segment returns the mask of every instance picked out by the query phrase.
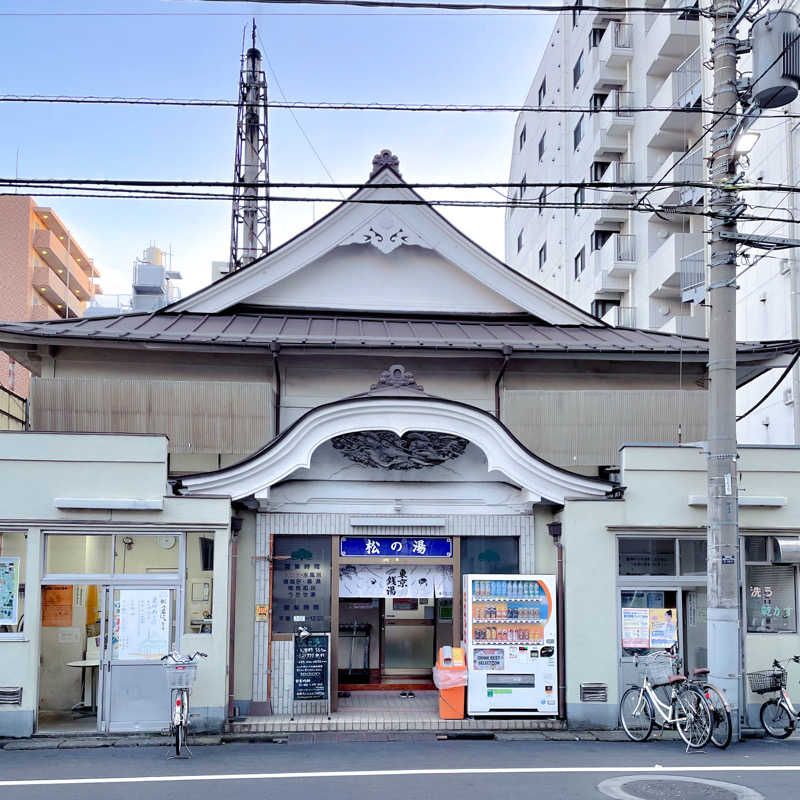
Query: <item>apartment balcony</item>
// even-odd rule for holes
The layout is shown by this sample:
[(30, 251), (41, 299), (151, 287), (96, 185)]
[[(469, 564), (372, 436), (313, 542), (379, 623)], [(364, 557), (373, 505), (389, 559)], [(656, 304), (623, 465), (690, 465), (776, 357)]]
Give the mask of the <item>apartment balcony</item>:
[(633, 106), (633, 93), (614, 89), (610, 92), (601, 106), (592, 114), (594, 153), (596, 157), (611, 153), (621, 154), (626, 152), (628, 148), (628, 133), (634, 127), (634, 114), (631, 110)]
[[(703, 182), (705, 178), (705, 167), (702, 146), (688, 154), (684, 151), (672, 152), (653, 172), (647, 179), (655, 183), (662, 179), (666, 182), (673, 183), (689, 182), (694, 183)], [(688, 186), (686, 187), (666, 187), (658, 189), (650, 195), (653, 201), (657, 205), (693, 206), (702, 200), (704, 192), (702, 188)]]
[(704, 300), (706, 292), (705, 250), (701, 249), (682, 257), (679, 264), (680, 277), (681, 299), (684, 302), (700, 303)]
[(661, 323), (657, 320), (649, 327), (662, 333), (669, 333), (681, 336), (707, 337), (705, 316), (702, 314), (672, 314), (664, 317)]
[(678, 151), (685, 150), (687, 143), (698, 138), (701, 127), (701, 115), (695, 112), (683, 110), (697, 106), (701, 97), (701, 71), (702, 67), (700, 50), (697, 49), (669, 75), (651, 100), (650, 105), (655, 108), (666, 108), (671, 110), (650, 113), (645, 123), (649, 128), (647, 138), (648, 146)]
[(617, 306), (611, 308), (601, 319), (608, 324), (617, 327), (636, 328), (635, 307), (629, 307)]
[[(609, 20), (623, 20), (627, 12), (626, 7), (628, 3), (624, 0), (610, 0), (602, 2), (603, 11), (588, 10), (582, 13), (589, 15), (590, 23), (590, 27), (595, 28), (600, 28), (605, 27)], [(614, 8), (619, 8), (618, 12), (613, 11)]]
[(43, 321), (59, 319), (63, 317), (47, 303), (41, 303), (33, 306), (30, 313), (30, 321)]
[(99, 272), (80, 246), (70, 235), (67, 229), (52, 209), (48, 207), (36, 207), (35, 211), (50, 232), (54, 233), (65, 248), (69, 245), (69, 253), (79, 269), (88, 276), (99, 276)]
[(620, 185), (634, 183), (636, 171), (634, 162), (623, 161), (613, 161), (598, 182), (609, 185), (607, 187), (597, 191), (602, 194), (607, 201), (619, 204), (630, 204), (632, 200), (633, 190)]
[[(614, 233), (596, 253), (595, 269), (599, 272), (608, 272), (608, 278), (615, 280), (626, 279), (636, 268), (636, 236)], [(622, 285), (617, 284), (617, 288), (611, 291), (618, 291), (627, 289), (627, 281)]]
[(649, 274), (649, 293), (651, 297), (669, 299), (681, 299), (682, 294), (681, 283), (681, 260), (688, 255), (703, 249), (704, 241), (703, 233), (671, 233), (666, 239), (650, 257), (648, 266)]
[(591, 286), (593, 296), (599, 296), (606, 297), (610, 294), (615, 295), (623, 294), (628, 290), (629, 286), (627, 277), (611, 277), (607, 269), (603, 269), (600, 265), (601, 264), (600, 251), (594, 253), (593, 279)]
[(89, 278), (86, 273), (75, 264), (71, 255), (55, 232), (45, 229), (41, 229), (34, 232), (33, 239), (33, 247), (40, 259), (48, 265), (62, 282), (69, 283), (69, 287), (76, 298), (82, 301), (89, 301), (93, 291)]
[(665, 75), (673, 69), (676, 63), (682, 61), (698, 48), (700, 43), (700, 26), (696, 0), (668, 0), (664, 7), (673, 8), (686, 8), (683, 14), (656, 14), (646, 36), (645, 51), (652, 60), (646, 72), (650, 75)]
[(594, 88), (598, 89), (611, 84), (624, 84), (627, 79), (627, 66), (633, 57), (633, 28), (632, 24), (616, 21), (612, 21), (605, 30), (601, 40), (591, 51), (591, 62), (590, 66)]
[(75, 298), (73, 294), (67, 291), (66, 287), (49, 266), (41, 266), (34, 269), (32, 279), (32, 285), (38, 297), (46, 301), (59, 317), (67, 317), (67, 309), (70, 316), (81, 316), (83, 307), (81, 302)]

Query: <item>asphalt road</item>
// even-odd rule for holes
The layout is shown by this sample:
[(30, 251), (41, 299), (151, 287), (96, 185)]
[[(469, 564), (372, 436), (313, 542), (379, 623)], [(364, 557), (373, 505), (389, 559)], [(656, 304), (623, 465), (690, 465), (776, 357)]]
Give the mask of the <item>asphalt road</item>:
[(758, 795), (734, 794), (718, 786), (663, 780), (670, 776), (727, 782), (754, 790), (768, 800), (797, 798), (800, 779), (800, 741), (750, 741), (721, 752), (716, 750), (686, 754), (679, 742), (650, 742), (642, 744), (624, 742), (482, 741), (441, 741), (431, 740), (300, 744), (231, 744), (213, 747), (195, 747), (193, 760), (166, 760), (170, 748), (148, 747), (28, 751), (0, 751), (0, 796), (5, 800), (165, 800), (172, 798), (207, 800), (234, 800), (238, 798), (346, 800), (512, 800), (518, 795), (539, 800), (596, 800), (605, 797), (596, 787), (601, 781), (627, 776), (636, 780), (626, 788), (649, 800), (734, 800), (738, 797), (757, 800)]

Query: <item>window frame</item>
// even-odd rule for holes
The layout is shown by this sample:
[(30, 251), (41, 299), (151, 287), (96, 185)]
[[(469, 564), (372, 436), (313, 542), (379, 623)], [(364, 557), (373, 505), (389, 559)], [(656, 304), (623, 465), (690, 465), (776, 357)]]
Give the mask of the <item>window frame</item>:
[(540, 163), (543, 158), (546, 148), (546, 131), (544, 131), (541, 136), (539, 140), (538, 147), (538, 159)]
[(547, 190), (544, 186), (540, 192), (537, 200), (538, 204), (538, 214), (542, 216), (547, 198)]
[[(575, 279), (579, 278), (583, 273), (586, 267), (585, 250), (585, 245), (580, 248), (580, 249), (574, 258), (574, 275)], [(580, 262), (580, 270), (578, 267)]]
[(585, 186), (581, 185), (575, 189), (573, 197), (573, 207), (575, 216), (580, 213), (581, 207), (585, 202)]
[(580, 81), (584, 73), (584, 51), (581, 50), (573, 66), (573, 89), (577, 88)]
[(538, 265), (539, 271), (543, 271), (544, 266), (547, 260), (547, 242), (545, 241), (539, 249), (538, 254)]
[[(19, 630), (13, 631), (0, 631), (0, 642), (7, 641), (28, 641), (29, 638), (25, 630), (25, 620), (27, 608), (27, 598), (30, 593), (27, 589), (26, 573), (28, 568), (29, 529), (16, 529), (12, 527), (4, 527), (0, 533), (19, 535), (23, 536), (24, 557), (20, 559), (20, 570), (17, 600), (18, 604), (17, 622), (14, 626)], [(11, 627), (4, 624), (0, 627)], [(19, 629), (20, 623), (23, 627)]]
[(519, 136), (519, 151), (522, 151), (526, 142), (527, 138), (527, 125), (528, 124), (524, 123), (520, 131)]
[(574, 6), (572, 9), (572, 25), (574, 29), (577, 26), (583, 4), (583, 0), (574, 0)]
[(517, 240), (517, 253), (520, 253), (524, 247), (524, 228), (521, 228), (518, 233)]
[(546, 74), (542, 79), (541, 83), (538, 90), (537, 98), (538, 102), (538, 106), (541, 107), (546, 97)]
[(584, 137), (584, 115), (582, 112), (573, 130), (573, 150), (577, 151)]
[[(800, 631), (800, 623), (797, 606), (798, 600), (798, 569), (796, 564), (775, 564), (774, 559), (774, 548), (773, 537), (767, 534), (744, 535), (744, 541), (742, 545), (742, 550), (744, 566), (744, 573), (742, 577), (742, 590), (744, 594), (742, 601), (743, 606), (745, 635), (783, 635), (796, 636)], [(748, 572), (748, 567), (791, 567), (793, 571), (793, 581), (794, 609), (793, 613), (794, 629), (789, 631), (777, 630), (751, 630), (749, 621), (748, 604), (750, 590)], [(747, 559), (747, 540), (760, 538), (765, 540), (765, 560)]]

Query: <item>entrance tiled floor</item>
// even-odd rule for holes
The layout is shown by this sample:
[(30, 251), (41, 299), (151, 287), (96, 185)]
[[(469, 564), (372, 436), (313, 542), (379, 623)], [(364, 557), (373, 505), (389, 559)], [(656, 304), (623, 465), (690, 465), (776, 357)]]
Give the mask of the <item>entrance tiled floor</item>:
[(513, 719), (488, 718), (455, 720), (440, 720), (439, 716), (437, 691), (417, 691), (414, 699), (401, 698), (399, 692), (366, 691), (362, 692), (352, 691), (350, 698), (339, 698), (339, 711), (332, 714), (329, 721), (325, 715), (299, 715), (292, 719), (290, 715), (278, 715), (259, 717), (248, 717), (243, 721), (230, 724), (230, 731), (238, 733), (271, 733), (339, 731), (492, 730), (550, 730), (562, 728), (562, 723), (554, 719), (525, 717)]

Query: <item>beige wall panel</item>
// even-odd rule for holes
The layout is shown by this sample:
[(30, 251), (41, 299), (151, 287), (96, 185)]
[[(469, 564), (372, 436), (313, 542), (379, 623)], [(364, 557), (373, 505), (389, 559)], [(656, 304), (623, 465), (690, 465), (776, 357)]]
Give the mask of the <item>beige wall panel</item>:
[(525, 445), (540, 457), (560, 466), (571, 467), (590, 464), (611, 465), (619, 463), (619, 446), (625, 442), (677, 442), (679, 425), (683, 442), (697, 441), (705, 438), (706, 422), (706, 394), (702, 392), (687, 392), (661, 390), (641, 391), (632, 390), (618, 391), (593, 390), (563, 391), (514, 390), (503, 393), (503, 421)]
[(95, 378), (36, 378), (32, 386), (32, 426), (35, 430), (161, 433), (168, 435), (170, 453), (229, 453), (248, 454), (271, 438), (273, 421), (273, 403), (271, 386), (266, 383), (195, 381), (124, 380)]

